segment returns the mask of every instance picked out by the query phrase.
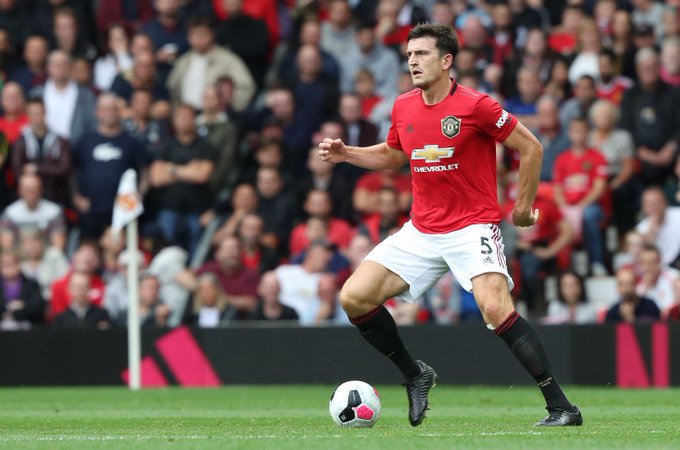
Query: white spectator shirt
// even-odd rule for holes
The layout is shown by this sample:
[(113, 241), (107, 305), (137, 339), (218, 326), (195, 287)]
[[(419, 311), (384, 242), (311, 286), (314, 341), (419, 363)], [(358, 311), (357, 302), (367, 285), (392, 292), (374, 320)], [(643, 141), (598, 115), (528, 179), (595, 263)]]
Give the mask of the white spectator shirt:
[(94, 83), (97, 88), (102, 91), (105, 91), (110, 89), (116, 76), (120, 73), (124, 73), (132, 69), (133, 65), (132, 58), (127, 52), (119, 55), (108, 54), (96, 60), (93, 71), (94, 71)]
[[(671, 264), (680, 253), (680, 207), (667, 207), (664, 219), (657, 232), (654, 243), (659, 250), (661, 255), (662, 263), (667, 266)], [(650, 225), (649, 218), (644, 218), (636, 227), (636, 231), (644, 235), (648, 232)]]
[(199, 327), (204, 328), (214, 328), (218, 326), (220, 322), (221, 313), (219, 309), (215, 307), (202, 307), (199, 312), (198, 319), (198, 323)]
[(661, 311), (667, 310), (675, 304), (674, 299), (674, 290), (673, 285), (675, 280), (680, 276), (680, 272), (671, 268), (663, 268), (656, 284), (652, 287), (645, 290), (641, 284), (638, 284), (637, 290), (637, 294), (648, 298), (654, 301)]
[(600, 76), (598, 58), (598, 53), (587, 53), (583, 52), (578, 54), (570, 66), (568, 73), (568, 79), (574, 86), (582, 76), (590, 76), (599, 81)]
[(47, 127), (65, 139), (70, 138), (72, 122), (78, 95), (78, 89), (77, 85), (74, 81), (70, 81), (64, 89), (58, 90), (52, 80), (48, 80), (45, 85), (43, 100), (45, 105), (46, 114), (45, 119)]
[(44, 232), (59, 219), (61, 219), (62, 211), (60, 205), (45, 199), (40, 200), (34, 210), (29, 209), (25, 201), (20, 199), (12, 203), (6, 208), (2, 218), (3, 223), (6, 221), (13, 226), (20, 229), (30, 227), (39, 229)]
[(208, 66), (208, 57), (194, 52), (191, 56), (188, 68), (181, 82), (181, 97), (182, 101), (199, 110), (203, 110), (203, 88)]
[(311, 325), (313, 324), (322, 302), (318, 295), (318, 289), (321, 273), (309, 273), (300, 265), (281, 265), (275, 271), (281, 288), (280, 299), (281, 303), (294, 309), (298, 314), (301, 325)]

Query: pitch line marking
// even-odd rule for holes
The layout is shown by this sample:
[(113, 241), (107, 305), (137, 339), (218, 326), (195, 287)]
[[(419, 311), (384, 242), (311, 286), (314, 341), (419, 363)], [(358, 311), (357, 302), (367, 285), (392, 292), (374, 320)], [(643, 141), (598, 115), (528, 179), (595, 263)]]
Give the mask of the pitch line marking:
[[(170, 440), (245, 440), (279, 439), (291, 436), (287, 434), (247, 435), (226, 435), (222, 436), (218, 434), (210, 435), (161, 435), (157, 436), (139, 435), (124, 435), (105, 435), (101, 436), (81, 435), (65, 435), (43, 436), (28, 435), (0, 436), (0, 442), (62, 442), (73, 441), (78, 442), (115, 441), (134, 440), (139, 441)], [(538, 436), (551, 434), (546, 432), (526, 431), (500, 431), (496, 432), (466, 433), (419, 433), (418, 436), (435, 438), (456, 437), (472, 437), (479, 436), (483, 437), (504, 436)], [(294, 439), (326, 439), (330, 438), (339, 439), (346, 439), (349, 434), (321, 434), (319, 435), (304, 435), (294, 436)], [(663, 434), (674, 433), (680, 430), (648, 430), (647, 433), (635, 433), (638, 434)], [(579, 432), (577, 436), (585, 436), (602, 434), (599, 430), (590, 432)]]

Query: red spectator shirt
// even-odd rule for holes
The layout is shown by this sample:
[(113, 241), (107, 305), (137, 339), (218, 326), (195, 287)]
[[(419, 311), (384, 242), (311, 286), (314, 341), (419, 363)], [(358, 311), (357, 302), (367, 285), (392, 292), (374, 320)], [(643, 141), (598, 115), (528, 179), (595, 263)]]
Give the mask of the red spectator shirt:
[(374, 171), (363, 175), (358, 179), (354, 190), (364, 189), (370, 192), (377, 192), (384, 188), (390, 188), (394, 189), (400, 194), (411, 191), (411, 180), (410, 176), (394, 171), (389, 172), (379, 171)]
[[(341, 249), (347, 248), (355, 233), (351, 225), (343, 219), (331, 218), (328, 224), (328, 241), (335, 245)], [(295, 226), (292, 231), (289, 241), (289, 250), (291, 255), (296, 255), (307, 249), (310, 243), (307, 233), (307, 223), (302, 223)]]
[(231, 296), (257, 296), (257, 287), (259, 283), (259, 274), (257, 270), (250, 269), (246, 267), (241, 267), (237, 272), (228, 274), (222, 268), (217, 261), (212, 260), (205, 263), (194, 273), (199, 276), (205, 273), (211, 273), (218, 278), (225, 294)]
[(369, 97), (365, 97), (361, 99), (362, 114), (362, 118), (369, 120), (371, 113), (375, 106), (383, 100), (383, 97), (375, 95)]
[(28, 118), (25, 114), (15, 119), (9, 119), (5, 117), (0, 117), (0, 131), (4, 132), (6, 137), (10, 144), (14, 143), (20, 136), (23, 129), (28, 123)]
[(388, 33), (383, 36), (382, 41), (385, 46), (392, 47), (399, 46), (408, 40), (408, 35), (412, 27), (411, 25), (397, 25), (392, 31)]
[[(70, 279), (72, 272), (69, 272), (67, 275), (55, 281), (52, 285), (49, 318), (51, 321), (55, 317), (69, 308), (71, 299), (68, 290)], [(93, 274), (90, 278), (91, 287), (88, 293), (88, 297), (93, 305), (101, 307), (103, 303), (105, 285), (101, 277)]]
[(668, 313), (667, 317), (669, 321), (680, 321), (680, 305), (678, 304), (673, 305), (668, 312)]
[(241, 253), (241, 262), (243, 266), (247, 268), (252, 270), (259, 271), (259, 268), (262, 257), (262, 251), (258, 249), (253, 253), (249, 253), (244, 250)]
[(632, 81), (625, 77), (619, 76), (606, 85), (599, 81), (596, 85), (596, 94), (599, 99), (607, 100), (619, 106), (621, 103), (624, 91), (633, 86)]
[(607, 178), (607, 163), (605, 157), (598, 151), (594, 149), (588, 149), (580, 155), (570, 149), (559, 155), (554, 166), (553, 177), (553, 181), (561, 186), (564, 197), (567, 203), (572, 205), (577, 203), (585, 197), (590, 191), (598, 178)]
[(575, 35), (570, 33), (562, 32), (553, 32), (548, 38), (548, 46), (553, 50), (558, 53), (567, 55), (572, 53), (576, 50), (577, 39)]
[[(557, 205), (551, 198), (543, 197), (539, 195), (534, 199), (533, 208), (539, 209), (540, 213), (538, 221), (535, 224), (528, 227), (517, 227), (518, 238), (522, 241), (530, 243), (534, 245), (542, 244), (547, 245), (559, 236), (559, 223), (564, 218)], [(505, 205), (505, 219), (512, 223), (512, 211), (514, 206), (514, 202), (507, 202)]]
[(436, 105), (425, 105), (419, 88), (398, 97), (392, 110), (392, 125), (387, 136), (387, 146), (404, 151), (410, 159), (414, 200), (411, 215), (414, 226), (423, 233), (445, 233), (461, 229), (470, 225), (501, 222), (502, 214), (497, 199), (496, 141), (504, 141), (516, 126), (518, 120), (502, 108), (497, 102), (487, 95), (454, 83), (448, 96)]

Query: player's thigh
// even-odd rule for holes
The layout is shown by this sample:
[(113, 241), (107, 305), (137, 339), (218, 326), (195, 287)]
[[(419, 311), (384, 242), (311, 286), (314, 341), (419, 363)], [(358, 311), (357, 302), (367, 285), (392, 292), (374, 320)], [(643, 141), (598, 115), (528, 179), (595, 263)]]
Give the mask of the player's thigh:
[(476, 224), (438, 237), (438, 246), (444, 259), (463, 288), (469, 292), (473, 291), (471, 280), (476, 276), (487, 273), (498, 273), (505, 276), (510, 289), (515, 285), (508, 273), (506, 259), (504, 253), (504, 246), (499, 227), (493, 224)]
[(421, 233), (408, 221), (398, 232), (390, 236), (373, 249), (366, 257), (364, 261), (372, 261), (385, 268), (405, 283), (387, 283), (384, 290), (380, 293), (382, 301), (395, 295), (405, 301), (412, 302), (419, 298), (448, 270), (448, 266), (442, 257), (436, 241), (432, 235)]
[(512, 310), (512, 303), (509, 292), (514, 284), (508, 273), (500, 229), (496, 225), (490, 224), (476, 224), (440, 237), (441, 243), (442, 255), (456, 278), (464, 289), (472, 292), (486, 321), (494, 326), (502, 315), (501, 322)]
[(514, 311), (514, 307), (511, 296), (507, 278), (504, 274), (496, 272), (486, 272), (478, 275), (472, 278), (472, 292), (486, 322), (492, 326), (497, 327)]
[(409, 286), (401, 277), (376, 261), (364, 260), (357, 268), (344, 285), (341, 291), (340, 298), (343, 306), (346, 310), (366, 307), (370, 306), (375, 307), (383, 304), (386, 300), (399, 294), (407, 290)]

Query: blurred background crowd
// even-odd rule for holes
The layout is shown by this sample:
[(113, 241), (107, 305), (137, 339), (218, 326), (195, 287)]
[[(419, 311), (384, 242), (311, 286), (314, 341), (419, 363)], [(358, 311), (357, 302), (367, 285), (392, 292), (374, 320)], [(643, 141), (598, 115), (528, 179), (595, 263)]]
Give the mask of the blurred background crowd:
[[(337, 301), (338, 289), (371, 248), (407, 221), (412, 198), (408, 170), (371, 172), (347, 165), (330, 166), (315, 156), (323, 137), (342, 138), (348, 145), (371, 145), (384, 140), (390, 125), (390, 110), (397, 96), (413, 88), (405, 58), (406, 37), (411, 26), (426, 21), (454, 26), (461, 44), (451, 75), (461, 84), (490, 94), (534, 132), (545, 148), (537, 207), (542, 212), (538, 224), (521, 230), (504, 221), (505, 249), (517, 286), (513, 293), (519, 309), (544, 323), (593, 323), (611, 321), (680, 320), (680, 185), (680, 1), (609, 0), (0, 0), (0, 328), (9, 330), (43, 327), (125, 327), (127, 312), (126, 266), (136, 257), (140, 265), (139, 308), (143, 327), (216, 327), (279, 320), (306, 325), (347, 324)], [(413, 305), (391, 300), (388, 305), (400, 324), (482, 321), (473, 299), (449, 274)], [(125, 239), (110, 228), (116, 190), (123, 171), (136, 169), (145, 210), (140, 220), (140, 249), (125, 249)], [(497, 145), (499, 200), (509, 218), (517, 179), (518, 151)]]

